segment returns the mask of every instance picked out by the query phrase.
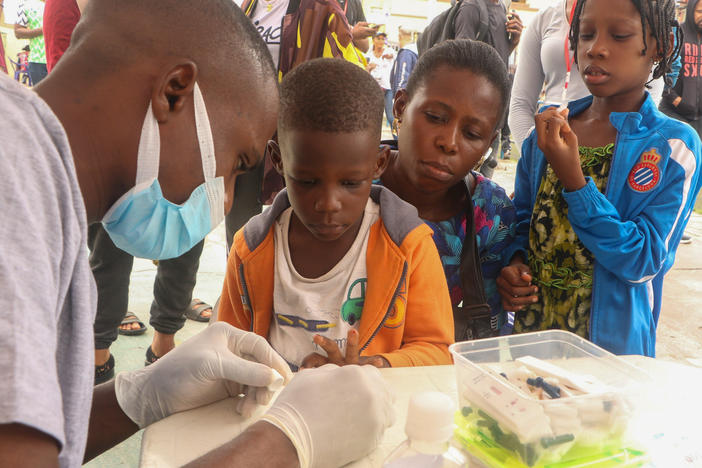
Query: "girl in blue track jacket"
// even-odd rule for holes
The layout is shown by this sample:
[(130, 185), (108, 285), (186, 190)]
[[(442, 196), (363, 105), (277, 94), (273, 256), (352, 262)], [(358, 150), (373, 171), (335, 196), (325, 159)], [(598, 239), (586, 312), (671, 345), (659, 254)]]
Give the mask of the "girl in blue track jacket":
[(514, 202), (517, 215), (517, 239), (506, 254), (511, 261), (497, 280), (505, 310), (515, 310), (515, 333), (555, 328), (572, 331), (617, 354), (655, 355), (656, 328), (661, 306), (663, 277), (673, 264), (676, 249), (700, 188), (701, 143), (694, 129), (659, 112), (644, 87), (652, 68), (654, 79), (668, 72), (679, 51), (674, 40), (674, 0), (579, 0), (573, 17), (569, 46), (592, 96), (570, 103), (567, 109), (547, 108), (535, 117), (535, 129), (524, 142), (517, 172)]

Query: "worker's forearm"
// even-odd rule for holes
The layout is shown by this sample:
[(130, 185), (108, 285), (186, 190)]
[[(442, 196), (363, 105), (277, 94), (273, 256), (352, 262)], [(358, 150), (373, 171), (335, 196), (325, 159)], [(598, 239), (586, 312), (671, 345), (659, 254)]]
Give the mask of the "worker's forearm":
[(117, 401), (113, 380), (95, 387), (93, 395), (88, 437), (84, 461), (88, 461), (126, 439), (139, 430), (138, 426), (122, 411)]
[(298, 468), (299, 464), (296, 449), (285, 434), (273, 425), (263, 421), (259, 421), (251, 426), (234, 440), (210, 452), (202, 457), (187, 465), (188, 468), (208, 467), (215, 466), (219, 467), (284, 468)]

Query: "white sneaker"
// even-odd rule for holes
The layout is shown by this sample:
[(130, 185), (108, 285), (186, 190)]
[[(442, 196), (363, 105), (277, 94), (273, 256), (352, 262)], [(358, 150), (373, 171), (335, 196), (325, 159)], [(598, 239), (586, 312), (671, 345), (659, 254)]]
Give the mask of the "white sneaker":
[(680, 244), (690, 244), (692, 241), (691, 237), (689, 235), (683, 234), (680, 241)]

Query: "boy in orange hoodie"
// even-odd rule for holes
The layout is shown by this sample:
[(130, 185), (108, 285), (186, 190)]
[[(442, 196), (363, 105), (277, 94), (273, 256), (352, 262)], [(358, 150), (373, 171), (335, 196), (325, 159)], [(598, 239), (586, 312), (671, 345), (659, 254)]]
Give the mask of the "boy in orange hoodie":
[(285, 177), (287, 189), (279, 193), (269, 210), (253, 218), (235, 235), (220, 303), (219, 319), (266, 337), (293, 369), (331, 364), (371, 364), (379, 367), (451, 364), (448, 348), (454, 337), (452, 310), (441, 262), (432, 239), (432, 231), (418, 218), (416, 209), (382, 187), (372, 185), (388, 164), (389, 148), (378, 148), (383, 111), (383, 93), (370, 75), (358, 67), (341, 60), (317, 59), (298, 66), (282, 82), (278, 133), (280, 145), (269, 141), (268, 151), (277, 170)]

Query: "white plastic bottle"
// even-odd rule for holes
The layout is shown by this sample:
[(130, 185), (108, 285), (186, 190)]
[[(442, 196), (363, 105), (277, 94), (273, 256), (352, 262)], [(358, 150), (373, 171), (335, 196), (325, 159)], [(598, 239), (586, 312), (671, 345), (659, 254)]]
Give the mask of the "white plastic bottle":
[(391, 453), (383, 464), (383, 468), (444, 468), (467, 467), (466, 459), (460, 450), (450, 445), (454, 429), (453, 420), (455, 409), (455, 404), (448, 396), (440, 392), (422, 392), (412, 396), (409, 403), (405, 432), (408, 438)]

